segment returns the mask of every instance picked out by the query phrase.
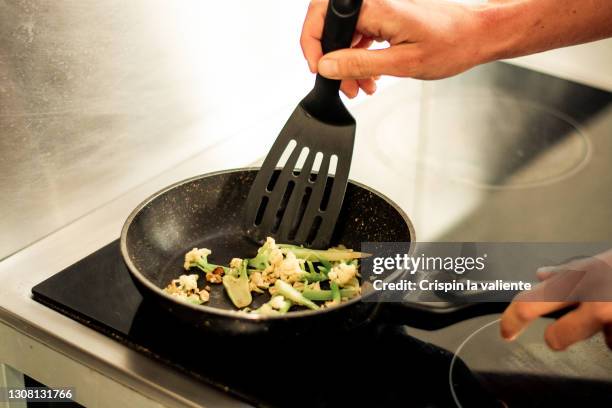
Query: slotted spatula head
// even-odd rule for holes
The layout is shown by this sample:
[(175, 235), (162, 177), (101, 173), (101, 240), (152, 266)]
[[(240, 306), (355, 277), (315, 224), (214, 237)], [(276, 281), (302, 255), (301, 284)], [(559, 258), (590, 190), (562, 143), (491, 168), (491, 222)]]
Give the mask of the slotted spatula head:
[[(355, 137), (356, 123), (340, 99), (339, 92), (340, 81), (327, 79), (318, 75), (313, 89), (297, 106), (277, 138), (256, 177), (247, 199), (244, 218), (246, 234), (259, 241), (270, 235), (280, 242), (302, 244), (316, 248), (328, 247), (342, 205), (347, 184)], [(361, 6), (362, 0), (330, 0), (326, 16), (322, 38), (323, 53), (350, 47)], [(279, 161), (288, 154), (288, 158), (282, 167)]]

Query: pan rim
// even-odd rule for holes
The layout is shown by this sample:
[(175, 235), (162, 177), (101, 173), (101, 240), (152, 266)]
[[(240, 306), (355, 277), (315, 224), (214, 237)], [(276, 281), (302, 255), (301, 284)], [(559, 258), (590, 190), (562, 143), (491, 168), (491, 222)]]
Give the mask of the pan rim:
[[(306, 310), (291, 312), (281, 315), (264, 316), (255, 314), (246, 313), (236, 310), (228, 310), (205, 305), (198, 305), (182, 301), (166, 293), (142, 274), (130, 258), (127, 248), (127, 233), (134, 219), (144, 208), (158, 197), (179, 186), (201, 179), (231, 173), (258, 171), (260, 167), (244, 167), (223, 170), (197, 175), (174, 183), (150, 195), (134, 208), (125, 221), (121, 231), (120, 240), (120, 251), (123, 259), (131, 275), (137, 279), (141, 284), (179, 307), (186, 307), (198, 312), (204, 312), (219, 316), (236, 318), (251, 321), (283, 320), (316, 315), (341, 310), (364, 299), (363, 294), (334, 307), (315, 310)], [(362, 183), (349, 179), (348, 182), (377, 196), (391, 206), (401, 217), (409, 230), (411, 247), (416, 241), (415, 230), (411, 220), (399, 205), (382, 193)]]

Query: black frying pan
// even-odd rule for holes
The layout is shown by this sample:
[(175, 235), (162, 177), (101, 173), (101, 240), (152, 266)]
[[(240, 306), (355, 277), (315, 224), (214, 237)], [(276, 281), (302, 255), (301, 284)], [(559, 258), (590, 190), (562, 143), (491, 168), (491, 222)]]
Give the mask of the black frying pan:
[[(182, 268), (184, 254), (193, 247), (205, 247), (212, 250), (211, 262), (227, 265), (232, 257), (253, 257), (259, 245), (243, 235), (242, 213), (251, 185), (257, 173), (256, 168), (217, 172), (192, 178), (173, 185), (151, 196), (138, 206), (127, 219), (122, 230), (120, 243), (122, 255), (136, 285), (145, 299), (151, 299), (176, 316), (200, 328), (221, 333), (260, 333), (272, 331), (286, 331), (292, 333), (302, 333), (314, 330), (342, 330), (354, 328), (371, 319), (380, 310), (379, 303), (365, 302), (359, 297), (330, 309), (296, 311), (280, 316), (264, 316), (239, 314), (224, 292), (223, 285), (212, 285), (210, 300), (204, 305), (189, 304), (166, 294), (162, 290), (170, 281), (185, 272)], [(400, 208), (382, 194), (356, 182), (349, 182), (344, 202), (331, 244), (343, 244), (348, 247), (358, 249), (362, 242), (415, 242), (415, 233), (410, 220)], [(453, 310), (452, 319), (441, 317), (431, 312), (437, 310), (416, 305), (400, 314), (402, 322), (426, 321), (425, 327), (439, 327), (466, 317), (460, 310)], [(254, 296), (254, 308), (268, 300), (268, 295)]]

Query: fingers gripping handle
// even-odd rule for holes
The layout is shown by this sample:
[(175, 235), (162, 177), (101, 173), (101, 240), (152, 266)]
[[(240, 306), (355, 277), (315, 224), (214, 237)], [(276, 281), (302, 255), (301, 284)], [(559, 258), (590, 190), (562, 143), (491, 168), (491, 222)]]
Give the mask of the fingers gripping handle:
[[(329, 0), (325, 17), (325, 23), (323, 27), (323, 34), (321, 38), (321, 47), (323, 50), (323, 54), (345, 48), (349, 48), (351, 44), (361, 9), (361, 4), (364, 0)], [(348, 113), (340, 101), (338, 94), (340, 87), (340, 81), (326, 78), (318, 74), (313, 91), (308, 98), (311, 106), (311, 110), (323, 110), (334, 109), (342, 112), (345, 117)], [(348, 121), (352, 121), (351, 117)]]
[[(329, 0), (328, 8), (325, 19), (321, 42), (323, 52), (328, 53), (333, 51), (350, 47), (357, 23), (363, 0)], [(340, 99), (339, 92), (341, 81), (329, 79), (317, 74), (315, 85), (313, 89), (302, 102), (309, 113), (321, 120), (331, 123), (354, 124), (354, 120)]]
[(328, 8), (326, 14), (322, 36), (322, 49), (324, 54), (341, 49), (350, 47), (357, 23), (362, 3), (362, 0), (329, 0)]

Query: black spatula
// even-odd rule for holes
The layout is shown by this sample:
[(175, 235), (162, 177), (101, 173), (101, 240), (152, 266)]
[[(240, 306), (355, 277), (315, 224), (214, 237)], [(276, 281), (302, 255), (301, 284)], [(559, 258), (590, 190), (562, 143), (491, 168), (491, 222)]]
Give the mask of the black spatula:
[[(339, 96), (340, 81), (332, 80), (317, 75), (314, 88), (297, 106), (277, 138), (256, 177), (247, 199), (245, 217), (245, 229), (250, 236), (259, 241), (270, 235), (282, 243), (304, 244), (319, 249), (328, 246), (343, 202), (352, 158), (356, 126), (356, 122), (344, 105)], [(350, 47), (361, 6), (363, 0), (330, 0), (325, 19), (322, 41), (323, 53)], [(281, 170), (279, 160), (288, 154), (289, 156)], [(335, 164), (335, 175), (331, 173)]]

